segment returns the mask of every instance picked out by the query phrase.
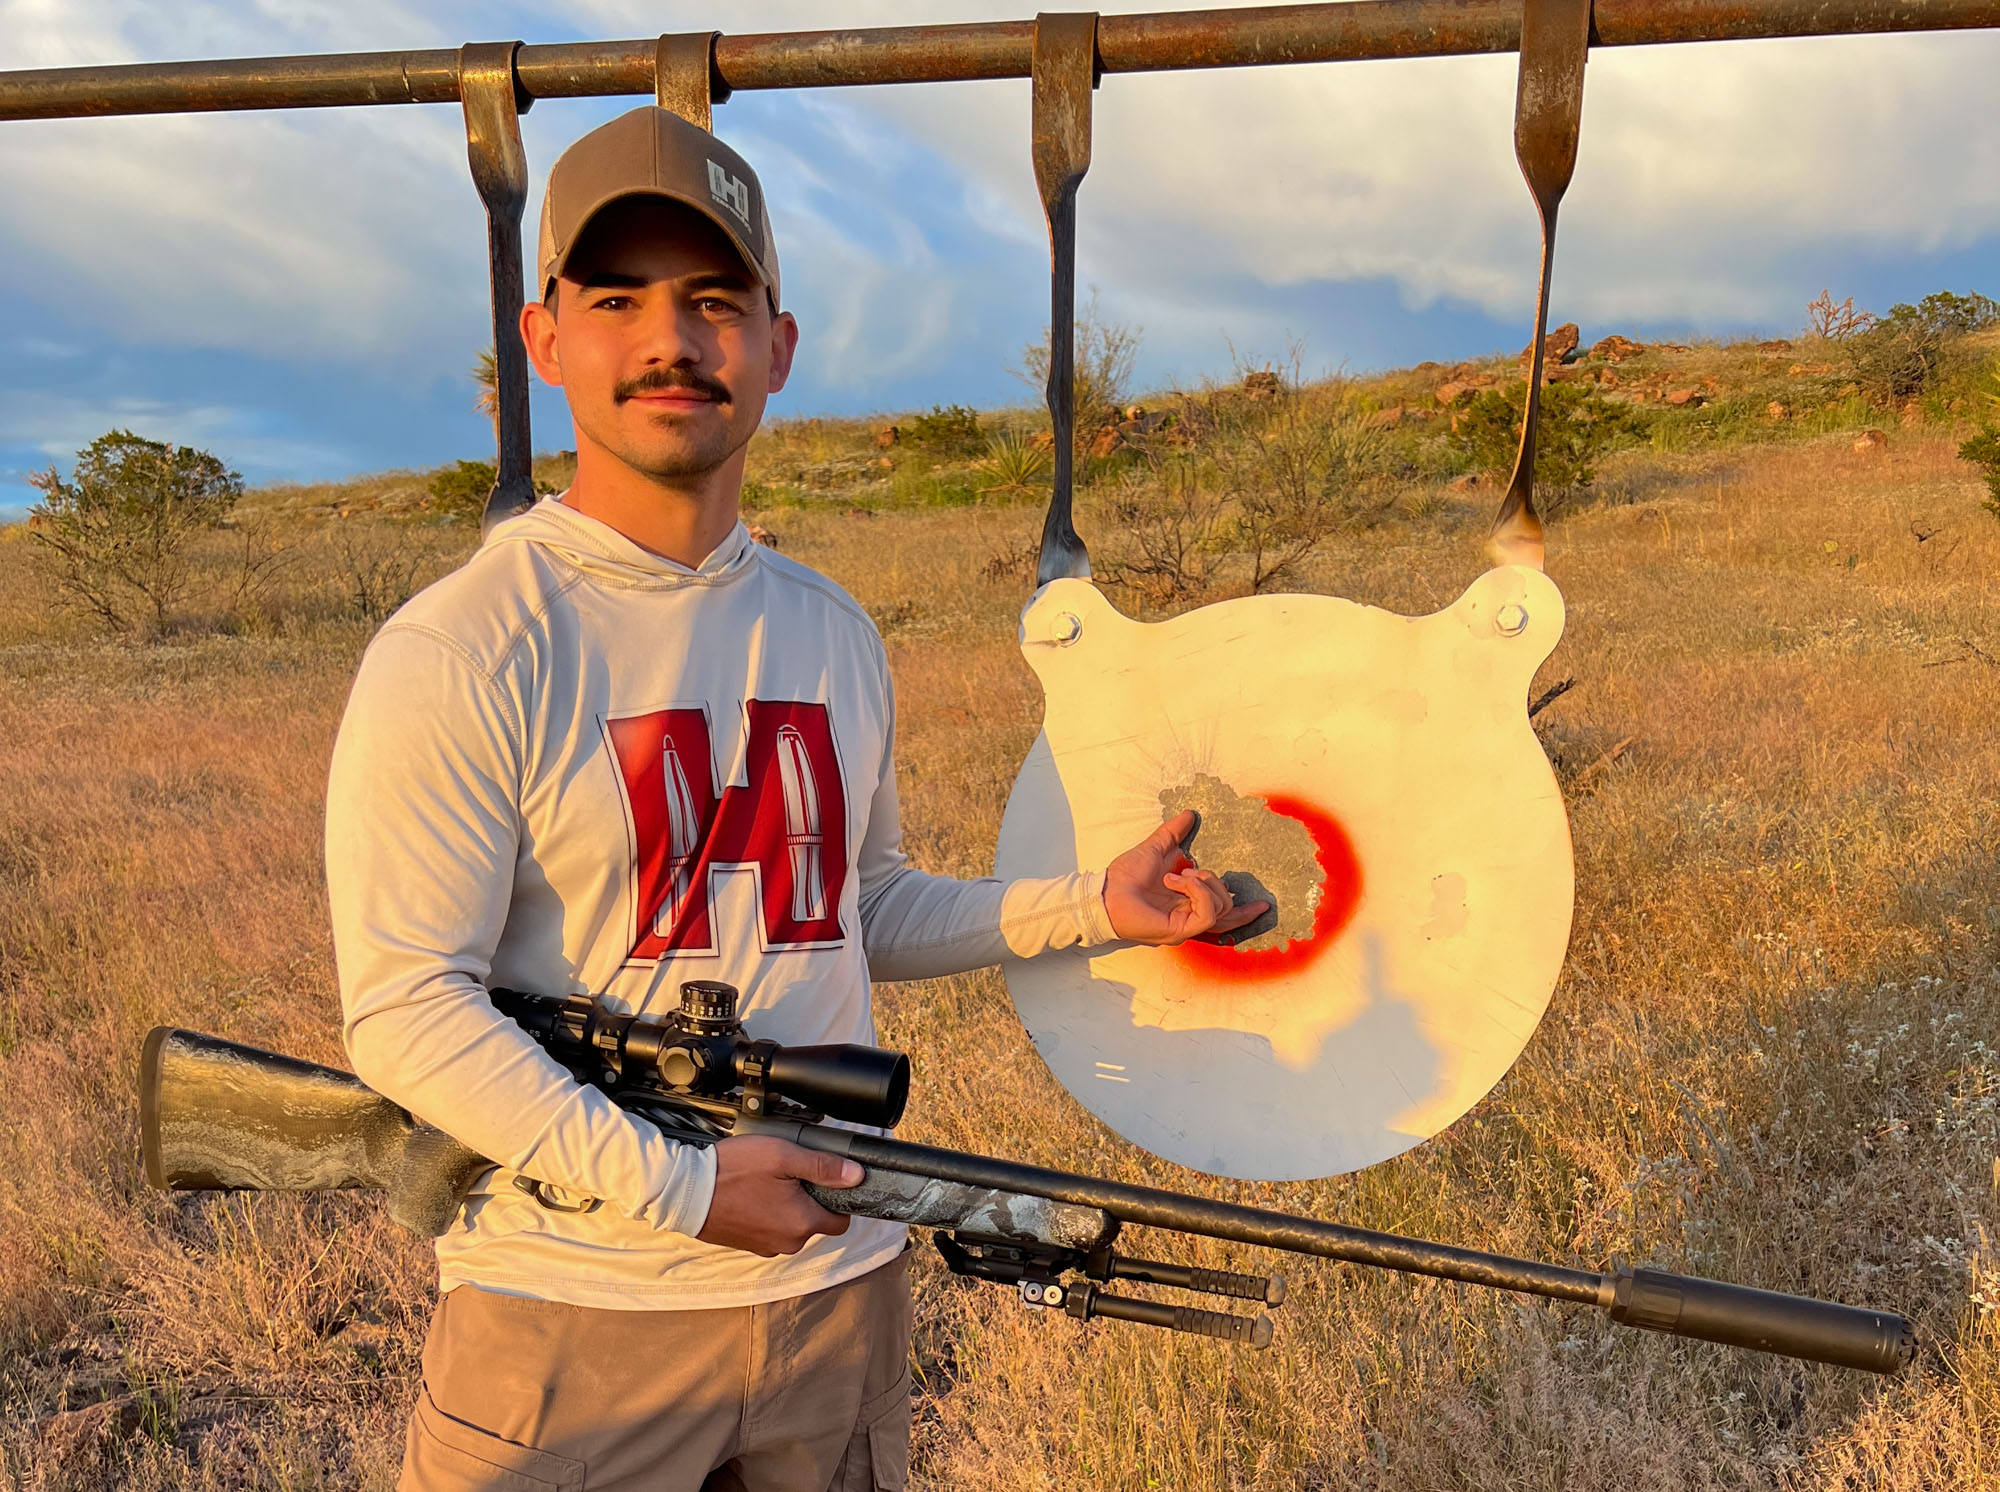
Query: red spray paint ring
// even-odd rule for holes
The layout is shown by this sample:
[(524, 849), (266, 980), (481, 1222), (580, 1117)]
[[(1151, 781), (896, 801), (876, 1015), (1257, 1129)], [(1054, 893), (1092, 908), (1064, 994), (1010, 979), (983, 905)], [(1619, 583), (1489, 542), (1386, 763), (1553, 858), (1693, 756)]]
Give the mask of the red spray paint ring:
[(1324, 954), (1350, 922), (1361, 898), (1363, 880), (1361, 867), (1349, 837), (1338, 821), (1326, 812), (1299, 799), (1273, 794), (1262, 799), (1273, 812), (1303, 824), (1311, 835), (1323, 880), (1310, 934), (1273, 948), (1244, 949), (1196, 941), (1181, 944), (1175, 951), (1184, 965), (1215, 982), (1248, 983), (1300, 972)]

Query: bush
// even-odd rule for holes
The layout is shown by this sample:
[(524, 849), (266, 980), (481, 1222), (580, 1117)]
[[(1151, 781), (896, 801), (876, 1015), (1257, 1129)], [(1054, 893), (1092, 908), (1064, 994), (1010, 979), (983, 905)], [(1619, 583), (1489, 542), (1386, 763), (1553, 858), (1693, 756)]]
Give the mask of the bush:
[[(1586, 489), (1595, 479), (1597, 465), (1606, 454), (1637, 433), (1630, 409), (1603, 399), (1590, 385), (1566, 382), (1546, 384), (1541, 396), (1534, 475), (1535, 487), (1554, 496)], [(1527, 384), (1522, 380), (1502, 390), (1486, 390), (1476, 395), (1459, 413), (1451, 439), (1458, 452), (1475, 469), (1504, 482), (1510, 477), (1518, 454)]]
[(1153, 437), (1133, 436), (1126, 448), (1133, 463), (1112, 487), (1109, 516), (1116, 539), (1098, 563), (1099, 578), (1158, 607), (1204, 596), (1226, 581), (1256, 595), (1294, 578), (1307, 560), (1338, 535), (1375, 523), (1397, 506), (1388, 479), (1397, 459), (1390, 443), (1344, 383), (1308, 389), (1299, 377), (1296, 347), (1286, 376), (1267, 369), (1274, 390), (1246, 400), (1240, 384), (1179, 397), (1175, 421)]
[(497, 478), (496, 466), (488, 462), (460, 460), (434, 474), (429, 484), (430, 507), (451, 518), (477, 523), (482, 517), (486, 502)]
[(1847, 340), (1856, 381), (1870, 401), (1883, 406), (1899, 405), (1930, 390), (1951, 364), (1960, 340), (2000, 323), (2000, 304), (1981, 294), (1940, 292), (1925, 296), (1917, 305), (1899, 304), (1873, 326)]
[[(1139, 330), (1101, 318), (1095, 291), (1086, 306), (1077, 314), (1074, 326), (1074, 392), (1076, 429), (1087, 433), (1117, 421), (1126, 402), (1130, 380), (1140, 344)], [(1041, 395), (1046, 391), (1051, 365), (1050, 337), (1047, 330), (1040, 341), (1025, 348), (1018, 375)]]
[(1982, 505), (1996, 517), (2000, 519), (2000, 430), (1988, 425), (1976, 436), (1960, 445), (1958, 453), (1960, 457), (1983, 468), (1989, 494)]
[(92, 613), (114, 631), (166, 630), (186, 592), (189, 575), (188, 541), (225, 520), (244, 491), (241, 477), (207, 451), (143, 439), (125, 429), (103, 435), (79, 452), (71, 478), (66, 481), (52, 468), (28, 479), (43, 496), (31, 511), (33, 539), (53, 562), (59, 592)]
[(1899, 305), (1891, 309), (1890, 320), (1906, 314), (1937, 336), (1947, 339), (1974, 334), (2000, 324), (2000, 302), (1977, 292), (1961, 296), (1950, 292), (1937, 292), (1925, 297), (1914, 307)]
[(344, 595), (344, 613), (373, 627), (383, 622), (448, 565), (435, 538), (423, 539), (406, 529), (356, 522), (341, 522), (329, 526), (326, 535), (328, 566)]
[(934, 406), (929, 412), (915, 416), (901, 430), (902, 437), (912, 445), (939, 455), (976, 455), (984, 450), (985, 444), (977, 411), (955, 404), (950, 406)]
[(1308, 397), (1293, 380), (1289, 389), (1278, 395), (1269, 417), (1244, 427), (1235, 439), (1216, 443), (1210, 453), (1235, 504), (1234, 538), (1250, 562), (1249, 589), (1254, 595), (1286, 577), (1336, 533), (1367, 523), (1394, 503), (1377, 495), (1375, 478), (1385, 465), (1386, 440), (1368, 425), (1366, 415), (1340, 398)]
[(1231, 545), (1230, 503), (1210, 468), (1192, 453), (1149, 453), (1145, 469), (1126, 472), (1109, 506), (1122, 551), (1101, 556), (1092, 566), (1101, 582), (1132, 592), (1150, 604), (1161, 607), (1202, 596), (1214, 583), (1219, 565)]

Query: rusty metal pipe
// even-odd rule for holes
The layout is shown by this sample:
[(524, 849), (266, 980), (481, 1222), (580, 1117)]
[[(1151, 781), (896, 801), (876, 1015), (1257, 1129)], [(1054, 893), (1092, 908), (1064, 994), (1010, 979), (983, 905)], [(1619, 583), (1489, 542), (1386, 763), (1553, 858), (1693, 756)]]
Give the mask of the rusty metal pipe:
[[(1503, 52), (1519, 48), (1519, 0), (1353, 0), (1343, 3), (1103, 16), (1098, 51), (1105, 74)], [(238, 110), (458, 102), (457, 51), (431, 50), (0, 71), (0, 120)], [(1028, 77), (1035, 23), (1021, 21), (719, 37), (715, 53), (718, 79), (733, 91)], [(2000, 0), (1597, 0), (1592, 46), (1630, 46), (1709, 41), (2000, 28)], [(645, 95), (654, 92), (656, 39), (522, 46), (516, 72), (525, 98)]]

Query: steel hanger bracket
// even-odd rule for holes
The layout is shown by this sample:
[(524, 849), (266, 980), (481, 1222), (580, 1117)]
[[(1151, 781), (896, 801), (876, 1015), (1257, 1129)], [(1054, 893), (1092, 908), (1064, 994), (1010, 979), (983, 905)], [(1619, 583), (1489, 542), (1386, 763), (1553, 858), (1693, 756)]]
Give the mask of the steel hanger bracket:
[(519, 90), (515, 69), (516, 42), (466, 44), (459, 50), (459, 80), (472, 176), (487, 214), (489, 274), (497, 377), (497, 476), (482, 515), (482, 532), (532, 505), (535, 499), (531, 473), (532, 449), (527, 362), (519, 331), (519, 313), (525, 299), (521, 228), (527, 193), (527, 168), (518, 119), (533, 101)]
[(1052, 421), (1055, 463), (1052, 495), (1044, 527), (1037, 570), (1037, 587), (1061, 578), (1088, 578), (1091, 572), (1087, 551), (1073, 524), (1072, 507), (1075, 453), (1074, 335), (1076, 195), (1090, 162), (1092, 93), (1102, 73), (1097, 51), (1097, 13), (1042, 13), (1036, 18), (1032, 57), (1032, 152), (1036, 178), (1049, 227), (1051, 248), (1051, 304), (1048, 403)]
[(706, 130), (713, 130), (712, 105), (728, 100), (732, 90), (723, 82), (715, 65), (715, 47), (719, 31), (660, 35), (655, 55), (655, 103)]
[(1585, 70), (1592, 22), (1592, 0), (1523, 0), (1515, 137), (1517, 160), (1538, 208), (1542, 233), (1540, 276), (1520, 446), (1512, 476), (1487, 541), (1486, 553), (1494, 565), (1521, 564), (1540, 570), (1544, 562), (1544, 531), (1533, 505), (1533, 483), (1548, 310), (1558, 206), (1572, 176), (1578, 151)]

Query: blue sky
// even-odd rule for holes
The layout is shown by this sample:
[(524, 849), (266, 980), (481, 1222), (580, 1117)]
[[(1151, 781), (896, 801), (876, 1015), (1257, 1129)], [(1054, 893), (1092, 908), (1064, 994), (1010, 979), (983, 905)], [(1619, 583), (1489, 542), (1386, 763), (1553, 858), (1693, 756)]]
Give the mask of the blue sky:
[[(18, 289), (0, 335), (0, 510), (32, 499), (21, 479), (114, 426), (210, 448), (254, 480), (321, 478), (488, 453), (465, 370), (487, 338), (482, 224), (454, 108), (404, 108), (7, 124), (0, 156), (0, 272)], [(1109, 316), (1142, 329), (1141, 383), (1197, 380), (1303, 341), (1308, 368), (1379, 368), (1521, 346), (1533, 308), (1535, 218), (1511, 157), (1511, 57), (1108, 78), (1098, 95), (1095, 161), (1080, 198), (1080, 272)], [(1589, 64), (1583, 154), (1564, 212), (1553, 315), (1596, 335), (1788, 334), (1822, 286), (1876, 309), (1940, 288), (2000, 293), (2000, 132), (1979, 126), (2000, 68), (2000, 37), (1964, 34), (1600, 51)], [(1046, 317), (1046, 248), (1027, 157), (1026, 83), (740, 95), (718, 111), (717, 129), (760, 168), (773, 206), (788, 298), (804, 326), (801, 366), (775, 413), (852, 413), (1027, 399), (1010, 367)], [(0, 0), (0, 67), (450, 45), (479, 36), (551, 41), (721, 25), (741, 32), (1011, 15), (988, 0), (744, 0), (727, 8), (617, 0), (500, 4), (303, 0), (148, 5), (139, 0)], [(546, 101), (524, 123), (536, 180), (565, 143), (637, 100)], [(560, 397), (541, 389), (534, 404), (538, 447), (571, 444)]]

